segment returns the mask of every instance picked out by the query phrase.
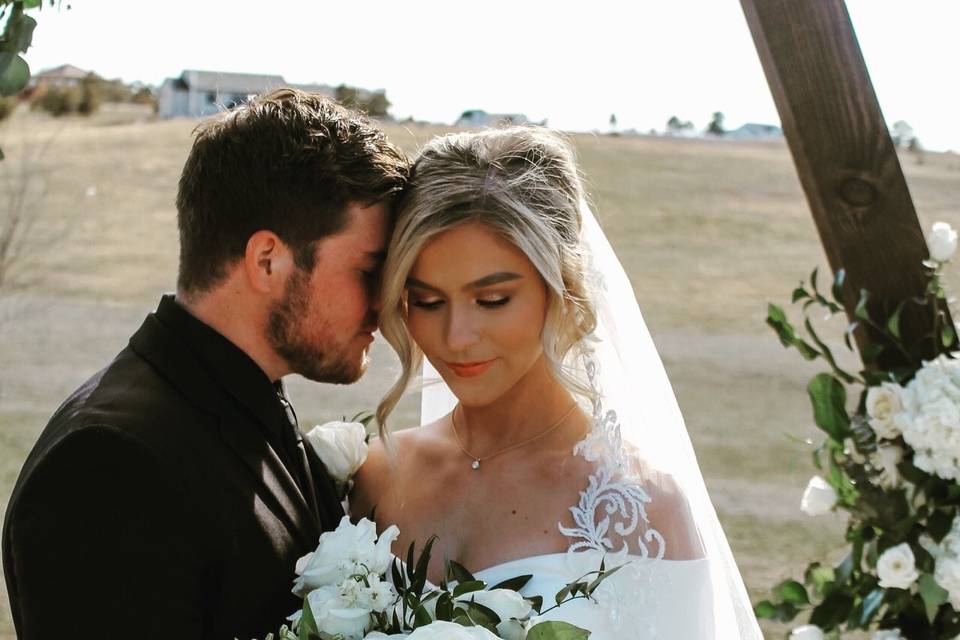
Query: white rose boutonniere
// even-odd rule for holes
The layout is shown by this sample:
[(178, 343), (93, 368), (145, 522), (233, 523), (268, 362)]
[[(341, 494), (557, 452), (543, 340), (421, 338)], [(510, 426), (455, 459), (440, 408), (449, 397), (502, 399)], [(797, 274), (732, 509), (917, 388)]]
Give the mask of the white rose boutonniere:
[(824, 634), (821, 628), (816, 625), (803, 625), (792, 630), (789, 637), (789, 640), (824, 640)]
[(821, 476), (814, 476), (810, 480), (805, 490), (801, 500), (801, 510), (806, 514), (812, 516), (818, 516), (828, 513), (835, 505), (837, 501), (837, 495), (834, 489)]
[(368, 446), (366, 440), (366, 429), (361, 422), (345, 422), (335, 421), (315, 426), (306, 436), (306, 440), (311, 444), (331, 475), (338, 483), (345, 484), (356, 472), (366, 459), (368, 454)]
[(879, 585), (885, 588), (891, 588), (908, 589), (919, 577), (915, 564), (915, 557), (908, 543), (902, 543), (884, 551), (877, 563), (877, 569), (880, 580)]
[(950, 260), (956, 252), (958, 243), (958, 234), (947, 222), (936, 222), (932, 227), (931, 232), (927, 238), (927, 243), (931, 259), (937, 262), (946, 262)]

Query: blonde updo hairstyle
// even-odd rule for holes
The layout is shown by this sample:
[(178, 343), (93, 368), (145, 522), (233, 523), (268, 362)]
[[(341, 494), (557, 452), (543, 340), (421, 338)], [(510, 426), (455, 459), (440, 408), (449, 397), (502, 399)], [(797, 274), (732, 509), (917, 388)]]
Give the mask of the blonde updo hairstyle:
[(583, 341), (596, 327), (596, 312), (592, 306), (585, 274), (586, 260), (580, 238), (582, 221), (580, 211), (583, 191), (571, 147), (559, 134), (541, 127), (514, 127), (480, 132), (451, 134), (432, 139), (421, 151), (414, 164), (412, 178), (401, 202), (386, 261), (381, 292), (380, 332), (399, 355), (402, 374), (377, 407), (377, 417), (382, 437), (388, 433), (387, 419), (421, 368), (423, 355), (409, 333), (405, 321), (407, 312), (406, 281), (419, 253), (432, 238), (464, 222), (481, 222), (523, 251), (545, 281), (549, 297), (542, 337), (544, 354), (554, 375), (571, 391), (582, 396), (592, 396), (589, 387), (575, 376), (571, 362)]

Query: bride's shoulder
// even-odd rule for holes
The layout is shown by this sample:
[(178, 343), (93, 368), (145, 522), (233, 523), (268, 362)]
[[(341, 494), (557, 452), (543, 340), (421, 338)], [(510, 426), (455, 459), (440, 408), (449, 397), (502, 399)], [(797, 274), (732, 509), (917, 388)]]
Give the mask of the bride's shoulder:
[(370, 512), (390, 488), (396, 484), (398, 474), (403, 474), (407, 468), (416, 467), (423, 456), (429, 454), (435, 440), (438, 422), (417, 427), (397, 430), (387, 435), (387, 440), (380, 437), (374, 437), (369, 441), (367, 458), (355, 474), (349, 500), (352, 512), (365, 514)]
[(627, 480), (640, 487), (649, 499), (645, 503), (647, 528), (658, 532), (665, 540), (665, 558), (673, 560), (686, 560), (704, 557), (703, 545), (691, 509), (689, 500), (681, 484), (673, 474), (652, 464), (642, 456), (637, 449), (625, 443), (625, 447), (629, 456)]

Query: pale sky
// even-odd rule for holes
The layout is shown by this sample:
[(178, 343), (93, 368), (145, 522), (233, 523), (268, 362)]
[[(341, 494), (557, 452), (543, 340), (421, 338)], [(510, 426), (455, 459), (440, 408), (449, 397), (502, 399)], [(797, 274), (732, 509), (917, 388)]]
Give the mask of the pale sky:
[[(277, 74), (289, 81), (386, 89), (394, 115), (451, 124), (463, 110), (478, 108), (493, 112), (522, 112), (536, 121), (547, 117), (551, 126), (572, 130), (606, 129), (611, 112), (616, 114), (621, 128), (662, 129), (672, 114), (703, 128), (714, 111), (724, 112), (728, 129), (746, 122), (780, 123), (738, 0), (594, 0), (575, 2), (528, 0), (484, 0), (480, 2), (371, 0), (360, 2), (288, 0), (273, 3), (214, 0), (166, 0), (159, 2), (100, 0), (63, 0), (63, 8), (31, 12), (39, 22), (27, 60), (34, 72), (67, 62), (110, 78), (157, 84), (188, 69)], [(887, 123), (906, 119), (928, 149), (960, 151), (960, 87), (957, 82), (960, 59), (960, 2), (956, 0), (847, 0), (848, 5)]]

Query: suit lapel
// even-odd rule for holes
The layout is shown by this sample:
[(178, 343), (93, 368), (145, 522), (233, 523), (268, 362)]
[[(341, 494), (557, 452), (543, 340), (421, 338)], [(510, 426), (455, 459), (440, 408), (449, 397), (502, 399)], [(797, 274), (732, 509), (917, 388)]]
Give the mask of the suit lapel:
[(206, 367), (194, 355), (183, 341), (151, 314), (130, 340), (131, 348), (156, 368), (166, 380), (195, 405), (218, 418), (221, 439), (241, 460), (254, 477), (257, 484), (265, 491), (266, 503), (307, 549), (315, 546), (319, 533), (314, 515), (297, 485), (266, 440), (256, 423), (261, 417), (251, 413), (245, 406), (211, 377)]
[(267, 490), (274, 500), (274, 505), (283, 517), (292, 531), (296, 532), (302, 544), (309, 549), (315, 547), (319, 534), (315, 516), (308, 505), (295, 481), (277, 455), (262, 436), (262, 434), (246, 415), (231, 408), (221, 413), (220, 434), (224, 441), (243, 462), (248, 469)]

